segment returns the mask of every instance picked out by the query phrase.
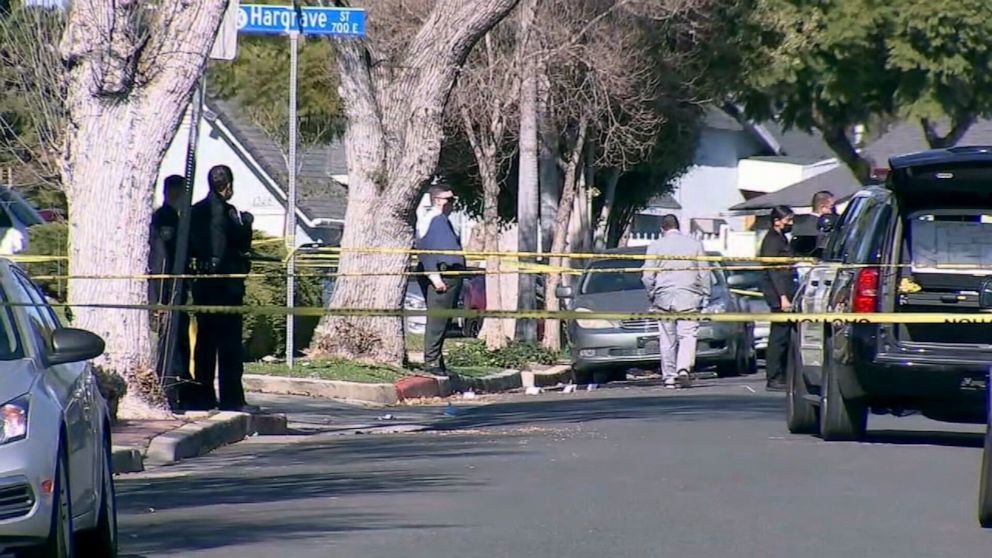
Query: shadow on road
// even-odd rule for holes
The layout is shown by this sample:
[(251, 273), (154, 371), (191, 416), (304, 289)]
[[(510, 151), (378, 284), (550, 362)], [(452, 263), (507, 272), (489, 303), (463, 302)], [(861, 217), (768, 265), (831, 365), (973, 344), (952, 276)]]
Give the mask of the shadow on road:
[(984, 443), (984, 434), (965, 432), (926, 431), (888, 430), (869, 430), (864, 442), (879, 444), (906, 445), (923, 445), (972, 448), (982, 448)]
[(434, 426), (435, 430), (455, 430), (469, 428), (510, 426), (539, 423), (578, 423), (609, 419), (639, 419), (662, 418), (669, 420), (707, 420), (716, 418), (738, 420), (767, 419), (784, 413), (784, 402), (782, 398), (756, 397), (752, 395), (692, 395), (688, 396), (619, 397), (589, 399), (567, 398), (529, 402), (499, 403), (465, 410), (463, 415), (453, 417)]

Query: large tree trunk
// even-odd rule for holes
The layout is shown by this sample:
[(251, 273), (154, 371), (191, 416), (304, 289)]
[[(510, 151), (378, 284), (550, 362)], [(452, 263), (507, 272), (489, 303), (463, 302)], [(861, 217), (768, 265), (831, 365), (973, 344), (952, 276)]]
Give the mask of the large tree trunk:
[[(61, 48), (68, 72), (67, 104), (69, 120), (65, 143), (63, 177), (69, 208), (69, 269), (73, 276), (109, 275), (139, 277), (147, 273), (148, 233), (154, 184), (162, 159), (180, 123), (192, 91), (203, 70), (227, 1), (178, 2), (167, 14), (156, 14), (149, 19), (133, 4), (79, 0), (73, 3)], [(74, 326), (90, 330), (104, 338), (107, 349), (97, 364), (124, 377), (129, 388), (122, 408), (140, 412), (164, 408), (165, 401), (153, 370), (151, 332), (148, 312), (129, 309), (74, 307)], [(69, 303), (78, 305), (119, 303), (124, 305), (147, 304), (147, 285), (144, 279), (69, 279)]]
[[(539, 207), (540, 203), (538, 165), (537, 80), (535, 70), (537, 66), (533, 54), (538, 44), (534, 37), (534, 21), (536, 16), (537, 0), (524, 0), (521, 9), (521, 31), (522, 39), (518, 44), (524, 56), (525, 63), (521, 69), (519, 141), (518, 200), (517, 205), (518, 245), (521, 252), (538, 252)], [(536, 306), (536, 275), (524, 272), (518, 276), (518, 296), (517, 305), (520, 310), (534, 310)], [(516, 320), (516, 338), (529, 342), (537, 342), (537, 322), (533, 320)]]
[(607, 249), (610, 218), (616, 196), (616, 189), (620, 173), (618, 168), (609, 168), (604, 174), (603, 184), (605, 189), (603, 193), (604, 197), (604, 201), (597, 220), (594, 236), (594, 246), (597, 251)]
[[(349, 173), (349, 200), (341, 246), (340, 271), (344, 273), (377, 270), (384, 274), (374, 277), (339, 277), (330, 305), (331, 309), (362, 309), (393, 310), (401, 308), (405, 281), (401, 275), (410, 261), (407, 253), (391, 253), (411, 248), (413, 238), (411, 223), (417, 197), (435, 173), (443, 134), (442, 117), (459, 70), (477, 41), (512, 10), (519, 0), (451, 0), (437, 5), (396, 63), (380, 60), (359, 41), (337, 42), (336, 55), (341, 81), (339, 90), (347, 120), (346, 142)], [(360, 317), (336, 315), (332, 312), (322, 320), (315, 333), (311, 349), (313, 353), (400, 366), (406, 358), (401, 317)], [(359, 251), (370, 248), (378, 251), (372, 254)]]
[[(551, 249), (552, 256), (549, 263), (554, 269), (563, 266), (564, 259), (560, 254), (564, 252), (566, 245), (569, 220), (572, 212), (578, 185), (578, 179), (577, 174), (584, 150), (588, 127), (588, 119), (582, 118), (579, 123), (574, 145), (565, 169), (565, 178), (561, 197), (555, 221), (554, 234)], [(557, 351), (561, 349), (560, 320), (548, 319), (545, 323), (543, 344), (546, 348)], [(546, 282), (545, 299), (548, 310), (555, 311), (559, 310), (560, 306), (555, 292), (561, 281), (562, 274), (558, 273), (549, 273)]]

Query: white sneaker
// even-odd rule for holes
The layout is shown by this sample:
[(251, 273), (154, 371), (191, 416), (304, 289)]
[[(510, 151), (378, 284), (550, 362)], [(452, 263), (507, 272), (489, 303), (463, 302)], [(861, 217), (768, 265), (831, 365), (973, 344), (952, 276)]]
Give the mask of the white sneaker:
[(687, 388), (691, 387), (692, 381), (691, 377), (689, 373), (685, 371), (680, 371), (676, 379), (677, 383), (680, 388)]
[(674, 377), (669, 377), (664, 380), (664, 386), (669, 389), (675, 389), (679, 386), (677, 386), (676, 378)]

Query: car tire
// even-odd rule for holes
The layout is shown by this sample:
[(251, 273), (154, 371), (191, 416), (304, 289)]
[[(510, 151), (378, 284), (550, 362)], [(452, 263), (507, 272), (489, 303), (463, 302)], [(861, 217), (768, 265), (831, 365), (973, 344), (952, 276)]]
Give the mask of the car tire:
[(463, 336), (467, 338), (477, 338), (481, 332), (483, 320), (479, 318), (468, 318), (465, 322), (463, 330)]
[(56, 465), (55, 478), (55, 484), (53, 488), (53, 506), (51, 524), (49, 535), (45, 542), (40, 545), (28, 548), (19, 549), (15, 555), (19, 558), (72, 558), (76, 556), (73, 532), (73, 517), (68, 477), (68, 466), (64, 444), (60, 444)]
[(571, 371), (572, 383), (578, 385), (585, 385), (593, 383), (593, 378), (594, 374), (590, 371), (582, 371), (578, 370), (573, 367)]
[(787, 427), (792, 434), (814, 434), (818, 432), (818, 412), (816, 406), (807, 399), (809, 392), (805, 379), (802, 374), (800, 349), (796, 344), (790, 344), (790, 350), (787, 356), (786, 374), (787, 392), (787, 407), (786, 411)]
[(824, 441), (858, 441), (863, 439), (866, 431), (868, 411), (867, 405), (860, 401), (845, 399), (841, 393), (837, 376), (837, 366), (832, 357), (832, 341), (829, 337), (825, 340), (822, 373), (821, 395), (819, 408), (820, 436)]
[(990, 392), (987, 413), (988, 417), (984, 445), (979, 487), (978, 512), (979, 524), (984, 528), (992, 528), (992, 392)]
[(718, 363), (717, 368), (717, 376), (720, 378), (734, 377), (744, 373), (748, 366), (747, 352), (744, 342), (737, 341), (735, 348), (734, 359)]
[(102, 495), (98, 515), (98, 523), (95, 528), (78, 533), (77, 548), (80, 556), (99, 558), (116, 558), (118, 554), (118, 538), (116, 500), (112, 469), (112, 454), (109, 442), (105, 442), (102, 479)]

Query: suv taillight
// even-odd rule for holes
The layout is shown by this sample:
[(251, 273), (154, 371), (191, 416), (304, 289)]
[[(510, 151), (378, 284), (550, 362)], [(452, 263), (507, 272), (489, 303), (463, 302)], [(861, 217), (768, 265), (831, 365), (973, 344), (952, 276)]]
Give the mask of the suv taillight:
[(879, 287), (879, 270), (874, 268), (863, 268), (858, 271), (855, 281), (852, 298), (852, 308), (854, 313), (869, 313), (874, 312), (878, 309)]

